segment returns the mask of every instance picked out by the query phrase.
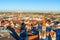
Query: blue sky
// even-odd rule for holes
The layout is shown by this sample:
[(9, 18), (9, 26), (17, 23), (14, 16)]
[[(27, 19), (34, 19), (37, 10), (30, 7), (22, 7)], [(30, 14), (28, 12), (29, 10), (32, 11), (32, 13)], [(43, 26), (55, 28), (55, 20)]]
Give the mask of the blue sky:
[(42, 10), (42, 12), (46, 11), (50, 12), (48, 11), (55, 11), (59, 12), (60, 10), (60, 0), (0, 0), (0, 11), (36, 11), (41, 12)]

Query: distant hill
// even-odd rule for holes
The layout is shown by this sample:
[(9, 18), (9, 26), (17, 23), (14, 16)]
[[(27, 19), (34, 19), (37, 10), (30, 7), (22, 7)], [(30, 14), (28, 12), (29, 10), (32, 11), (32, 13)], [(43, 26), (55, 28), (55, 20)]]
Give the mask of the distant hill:
[(28, 14), (33, 15), (31, 14), (36, 15), (38, 14), (39, 15), (53, 15), (51, 14), (56, 15), (60, 15), (60, 13), (58, 12), (44, 12), (46, 13), (42, 12), (0, 12), (0, 15), (5, 14), (11, 14), (9, 15), (14, 14), (21, 14), (25, 15)]

